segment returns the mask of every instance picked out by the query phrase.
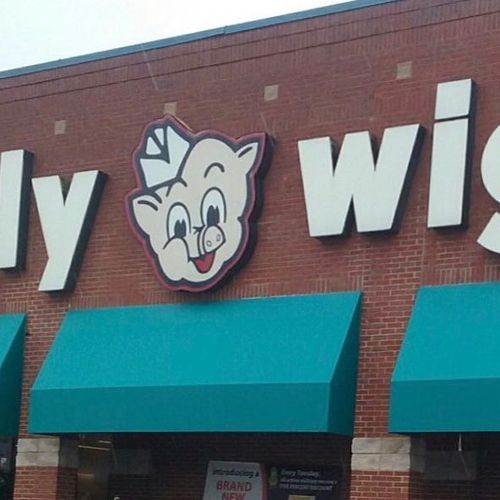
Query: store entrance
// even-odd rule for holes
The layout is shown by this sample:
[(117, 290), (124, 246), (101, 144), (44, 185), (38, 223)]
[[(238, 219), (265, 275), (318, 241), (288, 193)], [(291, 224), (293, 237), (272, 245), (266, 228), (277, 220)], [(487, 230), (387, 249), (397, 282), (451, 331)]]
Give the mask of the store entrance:
[(146, 435), (122, 434), (96, 434), (80, 436), (78, 449), (79, 453), (79, 459), (77, 493), (77, 500), (146, 500), (150, 498), (151, 444), (155, 440)]
[(108, 500), (108, 488), (109, 478), (113, 465), (113, 449), (111, 436), (104, 435), (98, 436), (82, 436), (78, 445), (79, 459), (77, 494), (78, 500)]

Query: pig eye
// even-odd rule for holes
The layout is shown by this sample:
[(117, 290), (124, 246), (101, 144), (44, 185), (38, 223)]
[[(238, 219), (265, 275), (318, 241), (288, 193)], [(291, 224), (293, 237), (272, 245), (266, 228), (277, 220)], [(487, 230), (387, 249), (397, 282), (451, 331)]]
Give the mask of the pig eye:
[(210, 226), (217, 225), (221, 222), (226, 222), (226, 205), (224, 197), (222, 193), (219, 189), (213, 188), (206, 192), (202, 200), (201, 213), (203, 224), (206, 226)]
[(175, 203), (170, 209), (168, 214), (167, 227), (168, 235), (169, 239), (176, 238), (185, 238), (188, 233), (191, 232), (191, 225), (190, 221), (189, 214), (185, 206), (179, 203)]
[(175, 222), (174, 231), (174, 237), (179, 238), (183, 238), (185, 237), (187, 233), (186, 222), (184, 221), (179, 221), (179, 220)]

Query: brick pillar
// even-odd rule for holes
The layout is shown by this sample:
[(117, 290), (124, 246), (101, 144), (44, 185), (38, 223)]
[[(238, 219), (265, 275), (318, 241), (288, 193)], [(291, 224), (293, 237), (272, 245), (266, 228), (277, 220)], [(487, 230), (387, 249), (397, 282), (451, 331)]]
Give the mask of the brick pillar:
[(16, 462), (16, 470), (14, 494), (14, 500), (76, 500), (76, 494), (78, 457), (76, 441), (61, 438), (48, 437), (44, 438), (26, 438), (18, 440)]
[(352, 445), (351, 478), (351, 487), (350, 500), (421, 500), (421, 487), (425, 456), (425, 443), (421, 440), (403, 436), (393, 436), (391, 437), (363, 438), (354, 438)]

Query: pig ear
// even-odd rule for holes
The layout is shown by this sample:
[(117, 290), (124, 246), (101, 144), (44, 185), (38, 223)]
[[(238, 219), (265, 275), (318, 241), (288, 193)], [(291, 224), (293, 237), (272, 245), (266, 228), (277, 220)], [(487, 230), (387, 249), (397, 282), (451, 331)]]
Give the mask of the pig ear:
[(261, 145), (259, 141), (254, 141), (256, 142), (247, 143), (238, 149), (236, 153), (238, 158), (239, 158), (239, 162), (243, 169), (245, 175), (249, 172), (254, 165), (259, 153)]
[(159, 211), (162, 200), (157, 194), (140, 194), (129, 200), (130, 215), (142, 231), (150, 236), (155, 231), (158, 219), (157, 212)]

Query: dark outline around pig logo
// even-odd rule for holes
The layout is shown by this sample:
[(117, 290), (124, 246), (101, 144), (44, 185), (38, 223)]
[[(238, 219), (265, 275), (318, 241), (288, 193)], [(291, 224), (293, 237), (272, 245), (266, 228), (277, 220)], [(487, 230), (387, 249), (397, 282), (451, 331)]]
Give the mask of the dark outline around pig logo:
[[(126, 198), (127, 212), (130, 226), (143, 246), (161, 283), (170, 290), (182, 290), (192, 292), (199, 292), (220, 286), (234, 273), (238, 271), (251, 258), (256, 242), (256, 221), (260, 214), (262, 203), (262, 180), (268, 169), (272, 154), (272, 141), (266, 133), (251, 133), (235, 139), (216, 130), (204, 130), (197, 133), (192, 132), (187, 126), (171, 115), (146, 124), (141, 137), (141, 141), (133, 153), (133, 166), (138, 187), (131, 191)], [(144, 229), (144, 222), (139, 223), (136, 214), (137, 204), (150, 205), (157, 213), (164, 200), (168, 198), (173, 185), (180, 182), (188, 189), (196, 190), (196, 186), (189, 186), (184, 179), (186, 164), (193, 152), (208, 144), (217, 145), (217, 141), (222, 142), (225, 154), (243, 156), (251, 149), (257, 147), (255, 158), (244, 177), (245, 183), (246, 199), (242, 201), (244, 208), (237, 218), (241, 235), (234, 252), (225, 260), (213, 276), (207, 279), (191, 280), (184, 277), (174, 280), (167, 276), (164, 267), (168, 265), (162, 258), (161, 251), (174, 239), (169, 236), (168, 220), (173, 207), (169, 207), (168, 215), (152, 234)], [(177, 147), (178, 163), (162, 181), (161, 172), (152, 182), (141, 163), (150, 159), (176, 163), (176, 151), (168, 145), (171, 138), (181, 145)], [(222, 166), (221, 159), (201, 157), (194, 167), (201, 172), (205, 169), (204, 178), (211, 165), (217, 165), (222, 172), (231, 169), (231, 165)], [(197, 246), (202, 257), (199, 240), (203, 231), (211, 230), (223, 247), (226, 240), (226, 233), (202, 223), (202, 227), (193, 226), (199, 234)], [(231, 201), (231, 189), (224, 193), (215, 185), (212, 191), (216, 190), (221, 192), (226, 216), (228, 204), (226, 198)], [(167, 242), (162, 246), (153, 242), (159, 230), (164, 232), (163, 239)], [(147, 152), (150, 140), (154, 139), (155, 155)], [(200, 259), (194, 258), (187, 252), (188, 264)], [(186, 177), (193, 168), (192, 162), (188, 165)], [(151, 175), (157, 176), (157, 167)], [(164, 194), (163, 199), (158, 194), (158, 190)], [(158, 142), (158, 138), (163, 138), (163, 142)], [(210, 253), (215, 255), (218, 249)], [(198, 199), (203, 195), (199, 192)], [(199, 211), (204, 211), (201, 205)], [(147, 223), (153, 224), (153, 219)], [(187, 250), (188, 245), (183, 241)]]

